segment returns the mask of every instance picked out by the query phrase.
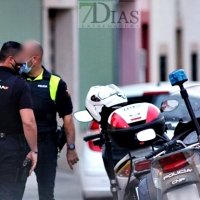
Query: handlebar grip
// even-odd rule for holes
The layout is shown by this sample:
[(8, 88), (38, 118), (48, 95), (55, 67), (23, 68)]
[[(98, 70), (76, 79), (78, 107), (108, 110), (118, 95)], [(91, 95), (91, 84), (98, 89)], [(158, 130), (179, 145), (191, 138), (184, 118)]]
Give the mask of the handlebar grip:
[(87, 142), (91, 140), (98, 139), (96, 138), (101, 138), (102, 134), (100, 134), (102, 133), (98, 134), (86, 136), (82, 139), (86, 142)]
[(164, 146), (160, 148), (154, 151), (153, 151), (144, 157), (147, 159), (149, 159), (156, 155), (165, 150), (165, 146)]

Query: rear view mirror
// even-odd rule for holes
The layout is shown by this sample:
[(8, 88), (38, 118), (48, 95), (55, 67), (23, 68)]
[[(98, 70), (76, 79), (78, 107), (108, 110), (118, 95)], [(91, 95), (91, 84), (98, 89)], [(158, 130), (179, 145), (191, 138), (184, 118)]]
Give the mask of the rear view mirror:
[(138, 140), (142, 142), (147, 141), (154, 139), (155, 139), (156, 135), (155, 131), (152, 129), (147, 129), (142, 131), (141, 130), (138, 134), (137, 132), (137, 136)]
[(92, 116), (91, 116), (87, 110), (82, 110), (84, 111), (78, 111), (74, 113), (74, 118), (80, 122), (89, 122), (93, 120)]
[(175, 100), (167, 100), (162, 102), (161, 107), (161, 111), (166, 112), (172, 111), (176, 109), (178, 107), (179, 103), (178, 101), (174, 99)]

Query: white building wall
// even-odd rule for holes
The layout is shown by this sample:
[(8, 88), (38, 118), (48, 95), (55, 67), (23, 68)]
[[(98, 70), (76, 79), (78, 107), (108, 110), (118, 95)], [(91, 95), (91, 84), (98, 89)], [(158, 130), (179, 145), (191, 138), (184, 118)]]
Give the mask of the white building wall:
[(55, 60), (55, 67), (54, 65), (55, 73), (57, 73), (67, 82), (70, 93), (72, 97), (73, 102), (74, 110), (78, 110), (79, 104), (78, 98), (79, 90), (78, 85), (79, 87), (79, 83), (78, 48), (78, 22), (77, 15), (78, 17), (77, 5), (77, 1), (73, 0), (67, 1), (69, 0), (43, 0), (43, 20), (44, 24), (43, 29), (43, 37), (44, 45), (43, 43), (44, 51), (44, 64), (49, 70), (52, 69), (50, 58), (51, 53), (50, 36), (51, 38), (50, 32), (50, 28), (49, 19), (48, 15), (49, 9), (53, 9), (57, 10), (57, 15), (55, 21), (55, 47), (56, 51)]
[(140, 6), (140, 10), (143, 11), (149, 11), (149, 7), (150, 1), (148, 0), (140, 0), (140, 4), (139, 2)]
[(176, 55), (175, 40), (176, 18), (175, 0), (150, 0), (150, 81), (152, 82), (156, 82), (160, 81), (159, 57), (160, 54), (165, 53), (166, 53), (167, 57), (167, 74), (166, 76), (168, 81), (168, 74), (176, 68)]
[[(78, 22), (77, 15), (78, 17), (77, 4), (77, 0), (43, 0), (43, 41), (44, 41), (43, 45), (44, 49), (44, 63), (45, 67), (50, 70), (52, 68), (50, 60), (51, 51), (50, 38), (51, 38), (50, 31), (49, 17), (48, 14), (50, 9), (55, 9), (57, 12), (55, 20), (55, 50), (56, 48), (55, 55), (55, 64), (54, 68), (56, 73), (62, 77), (62, 79), (66, 81), (72, 98), (74, 110), (75, 111), (79, 109), (79, 77), (78, 54)], [(68, 168), (67, 167), (66, 162), (66, 152), (64, 149), (61, 153), (61, 157), (58, 161), (58, 166), (64, 169)], [(74, 121), (76, 129), (76, 133), (79, 133), (79, 125), (75, 119)], [(60, 125), (64, 124), (60, 118), (58, 120), (58, 124)]]
[[(191, 1), (185, 0), (181, 0), (180, 3), (180, 9), (181, 25), (183, 33), (183, 49), (182, 54), (183, 62), (183, 70), (184, 68), (189, 79), (190, 81), (191, 79), (192, 70), (191, 67), (191, 55), (192, 51), (196, 51), (198, 55), (199, 58), (200, 56), (200, 1), (198, 0), (189, 0)], [(200, 79), (200, 71), (199, 69), (198, 75), (199, 81)], [(198, 69), (200, 65), (199, 61), (200, 59), (198, 59)]]

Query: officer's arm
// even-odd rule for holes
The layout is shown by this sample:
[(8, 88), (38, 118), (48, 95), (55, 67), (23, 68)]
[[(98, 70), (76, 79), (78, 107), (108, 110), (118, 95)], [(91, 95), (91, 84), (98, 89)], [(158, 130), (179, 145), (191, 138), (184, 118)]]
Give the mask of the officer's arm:
[(38, 152), (37, 143), (37, 128), (33, 111), (33, 106), (32, 101), (30, 88), (29, 88), (27, 83), (23, 80), (22, 79), (18, 79), (18, 84), (15, 84), (18, 86), (19, 104), (19, 111), (21, 118), (23, 126), (24, 132), (25, 137), (28, 143), (31, 150), (32, 151), (28, 153), (26, 157), (32, 160), (32, 166), (29, 172), (30, 175), (35, 168), (37, 163), (37, 150)]
[[(58, 112), (60, 117), (63, 118), (64, 125), (64, 129), (66, 134), (66, 139), (68, 144), (75, 144), (75, 129), (72, 114), (72, 108), (73, 108), (70, 95), (68, 91), (66, 83), (62, 80), (61, 80), (59, 84), (56, 96), (56, 103)], [(67, 150), (67, 160), (69, 165), (71, 169), (73, 169), (73, 165), (77, 163), (78, 161), (79, 160), (75, 149), (73, 150)]]
[(26, 157), (32, 160), (32, 166), (29, 172), (29, 176), (32, 173), (36, 166), (37, 162), (37, 154), (38, 150), (37, 145), (37, 128), (34, 115), (33, 112), (33, 110), (28, 108), (26, 110), (26, 108), (24, 109), (20, 109), (20, 113), (23, 125), (24, 133), (26, 139), (28, 143), (31, 150), (31, 152), (27, 154), (27, 156)]
[(37, 152), (37, 128), (33, 111), (33, 105), (31, 95), (31, 91), (28, 85), (25, 81), (21, 79), (17, 79), (17, 81), (18, 81), (16, 85), (20, 88), (18, 89), (19, 97), (19, 110), (21, 117), (22, 122), (23, 124), (24, 134), (31, 150)]
[(37, 128), (33, 111), (32, 109), (21, 109), (20, 112), (21, 117), (23, 125), (24, 133), (27, 141), (31, 150), (32, 151), (36, 152), (38, 151), (37, 146)]
[(72, 114), (68, 114), (70, 115), (65, 115), (63, 118), (64, 125), (64, 129), (66, 134), (67, 143), (70, 144), (75, 144), (75, 129), (73, 119)]
[(68, 144), (74, 144), (75, 142), (75, 129), (72, 114), (73, 108), (71, 99), (66, 83), (61, 79), (58, 86), (56, 97), (56, 104), (58, 112), (60, 117), (63, 118), (65, 132), (66, 134)]
[[(65, 115), (63, 118), (64, 125), (64, 129), (66, 134), (66, 139), (68, 144), (75, 144), (75, 130), (72, 114), (68, 114), (70, 115)], [(67, 150), (67, 160), (69, 165), (71, 169), (73, 169), (73, 165), (77, 163), (79, 160), (78, 156), (75, 149), (73, 150)]]

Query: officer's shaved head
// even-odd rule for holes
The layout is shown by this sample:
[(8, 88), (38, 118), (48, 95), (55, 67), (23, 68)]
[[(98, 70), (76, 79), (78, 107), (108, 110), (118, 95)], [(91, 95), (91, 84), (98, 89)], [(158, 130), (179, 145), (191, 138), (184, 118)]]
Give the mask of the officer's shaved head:
[(39, 56), (39, 57), (42, 62), (43, 53), (43, 49), (41, 45), (38, 41), (34, 40), (29, 40), (23, 43), (24, 51), (31, 57), (35, 55)]

